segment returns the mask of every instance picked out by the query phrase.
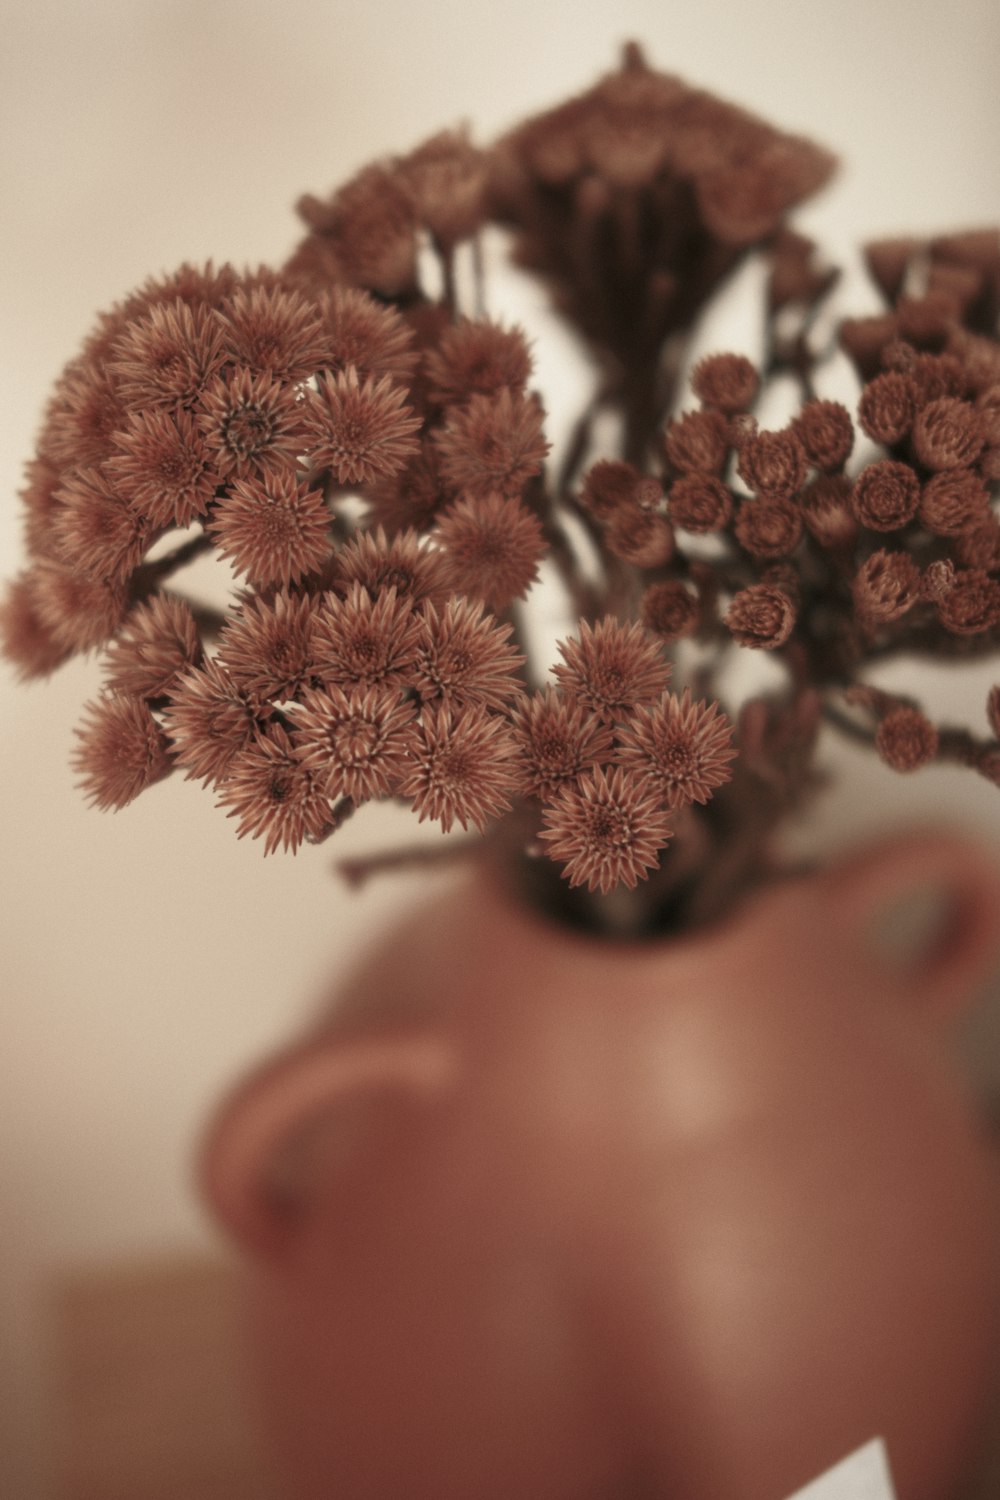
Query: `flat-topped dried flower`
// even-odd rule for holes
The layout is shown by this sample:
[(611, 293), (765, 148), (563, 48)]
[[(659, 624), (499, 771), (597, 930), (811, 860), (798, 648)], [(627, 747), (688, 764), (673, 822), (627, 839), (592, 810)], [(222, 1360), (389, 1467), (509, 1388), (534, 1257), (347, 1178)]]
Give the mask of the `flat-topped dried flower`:
[(699, 607), (698, 599), (681, 580), (665, 580), (650, 585), (643, 594), (640, 607), (641, 621), (646, 628), (666, 641), (681, 639), (694, 631), (698, 623)]
[(70, 566), (89, 577), (125, 584), (140, 562), (154, 534), (153, 524), (140, 510), (129, 505), (127, 498), (112, 482), (107, 472), (93, 469), (80, 469), (71, 472), (57, 493), (57, 505), (52, 518), (53, 551)]
[(438, 511), (454, 496), (451, 488), (446, 486), (441, 473), (440, 457), (436, 444), (426, 435), (419, 439), (419, 446), (401, 469), (367, 487), (366, 496), (370, 505), (372, 518), (391, 532), (412, 528), (418, 531), (428, 531)]
[(608, 772), (597, 766), (561, 790), (545, 808), (540, 838), (546, 843), (548, 856), (563, 866), (563, 873), (571, 887), (585, 885), (590, 891), (608, 893), (621, 884), (631, 889), (659, 865), (659, 858), (673, 831), (671, 820), (649, 780), (620, 766)]
[(220, 371), (226, 359), (224, 323), (215, 311), (203, 305), (189, 305), (178, 298), (172, 302), (152, 305), (145, 316), (126, 326), (114, 345), (108, 368), (117, 383), (123, 400), (134, 409), (191, 407), (206, 386)]
[(984, 446), (981, 417), (973, 405), (953, 397), (946, 397), (928, 403), (922, 407), (913, 424), (912, 437), (913, 448), (920, 462), (929, 470), (944, 470), (968, 467), (975, 463)]
[(851, 490), (851, 502), (854, 513), (860, 523), (874, 531), (889, 532), (901, 529), (915, 517), (920, 504), (921, 493), (919, 479), (911, 467), (905, 463), (889, 460), (869, 464), (857, 477)]
[(940, 536), (956, 536), (988, 525), (991, 519), (990, 493), (982, 478), (972, 469), (953, 469), (939, 472), (931, 476), (922, 489), (919, 512), (922, 524), (929, 530)]
[(400, 601), (408, 601), (415, 608), (427, 601), (442, 602), (451, 591), (447, 564), (440, 551), (433, 547), (413, 528), (406, 528), (389, 536), (380, 524), (371, 531), (356, 531), (338, 551), (336, 557), (336, 584), (346, 592), (355, 583), (362, 585), (374, 598), (392, 587)]
[(612, 460), (600, 460), (587, 469), (578, 500), (584, 509), (597, 519), (609, 522), (619, 509), (632, 510), (635, 506), (637, 489), (642, 477), (637, 469), (630, 463)]
[(503, 609), (516, 598), (523, 598), (538, 576), (538, 563), (545, 554), (546, 545), (540, 520), (517, 498), (494, 494), (460, 498), (439, 515), (434, 534), (447, 564), (449, 580), (455, 591), (483, 601), (496, 610)]
[(258, 731), (249, 745), (234, 755), (228, 766), (225, 779), (220, 785), (217, 805), (238, 820), (237, 837), (263, 838), (265, 856), (280, 848), (294, 853), (306, 839), (319, 840), (330, 825), (331, 813), (329, 801), (321, 787), (319, 777), (299, 760), (288, 733), (279, 725), (274, 724)]
[(361, 583), (352, 583), (344, 597), (331, 593), (324, 594), (314, 614), (310, 649), (316, 674), (324, 683), (348, 690), (354, 687), (410, 685), (414, 679), (418, 643), (422, 640), (421, 620), (414, 612), (409, 598), (397, 596), (395, 588), (389, 587), (374, 598)]
[(710, 800), (715, 790), (731, 778), (730, 762), (735, 758), (732, 726), (715, 703), (693, 702), (687, 687), (682, 694), (664, 693), (656, 705), (639, 707), (619, 732), (618, 761), (638, 775), (647, 777), (662, 802), (672, 810)]
[(242, 367), (256, 374), (269, 375), (280, 381), (299, 382), (313, 375), (322, 363), (327, 350), (327, 344), (314, 302), (292, 286), (239, 288), (223, 305), (225, 351)]
[(897, 620), (918, 602), (921, 592), (920, 568), (907, 553), (879, 549), (868, 557), (858, 570), (852, 585), (854, 605), (861, 620), (869, 624), (888, 623)]
[(210, 383), (202, 394), (198, 408), (197, 421), (216, 472), (221, 478), (247, 477), (264, 469), (294, 469), (296, 460), (303, 448), (305, 431), (302, 397), (294, 386), (267, 373), (256, 373), (247, 368), (237, 367)]
[(790, 499), (800, 490), (805, 481), (807, 472), (807, 457), (803, 444), (794, 430), (750, 432), (741, 440), (737, 468), (741, 477), (754, 494), (773, 500)]
[(324, 202), (308, 194), (298, 201), (297, 210), (311, 231), (284, 268), (294, 278), (310, 286), (345, 282), (386, 297), (407, 296), (417, 289), (416, 211), (411, 194), (392, 165), (374, 164), (365, 168)]
[(489, 155), (472, 145), (466, 130), (441, 131), (395, 163), (397, 178), (412, 200), (420, 223), (429, 231), (438, 246), (449, 252), (460, 242), (473, 236), (482, 224), (486, 211), (485, 197)]
[(704, 405), (715, 408), (727, 415), (748, 411), (756, 398), (760, 384), (760, 377), (754, 364), (745, 356), (733, 353), (720, 353), (703, 358), (695, 367), (691, 375), (691, 386), (694, 393)]
[(158, 699), (170, 693), (182, 675), (202, 659), (202, 646), (197, 624), (188, 604), (176, 595), (158, 593), (131, 611), (120, 634), (109, 647), (104, 659), (105, 676), (108, 687), (113, 691), (145, 699)]
[(843, 468), (851, 454), (854, 442), (854, 429), (849, 412), (842, 404), (831, 400), (813, 399), (805, 403), (791, 423), (792, 431), (801, 444), (809, 463), (824, 473), (835, 473)]
[(507, 720), (479, 705), (450, 706), (442, 703), (425, 706), (413, 731), (409, 748), (411, 767), (399, 784), (398, 793), (409, 800), (420, 821), (436, 819), (446, 833), (457, 823), (463, 830), (471, 826), (483, 833), (490, 820), (509, 810), (516, 783), (513, 739)]
[(435, 438), (440, 451), (442, 475), (455, 489), (470, 497), (483, 498), (493, 493), (508, 496), (519, 496), (527, 481), (539, 473), (549, 446), (543, 434), (543, 411), (537, 398), (513, 393), (507, 386), (494, 395), (474, 395), (462, 407), (450, 409), (446, 426)]
[(795, 605), (786, 590), (776, 585), (762, 582), (738, 591), (734, 596), (724, 618), (725, 624), (738, 645), (755, 649), (776, 650), (787, 642), (795, 626), (797, 614)]
[(143, 699), (115, 693), (106, 695), (85, 705), (83, 720), (76, 733), (79, 742), (72, 757), (73, 768), (80, 778), (79, 784), (90, 804), (105, 809), (121, 809), (135, 799), (143, 790), (170, 773), (173, 768), (165, 737)]
[(511, 707), (523, 688), (518, 673), (525, 660), (510, 642), (512, 625), (498, 622), (480, 602), (454, 597), (440, 609), (432, 603), (425, 604), (418, 624), (412, 681), (423, 701), (439, 700), (451, 706), (473, 704), (503, 710)]
[(464, 319), (445, 331), (438, 345), (429, 351), (426, 358), (426, 373), (432, 398), (443, 405), (460, 405), (475, 395), (491, 396), (503, 389), (522, 394), (531, 375), (532, 363), (524, 333), (517, 327), (508, 329), (487, 319)]
[(363, 289), (347, 286), (334, 286), (319, 293), (316, 304), (325, 340), (325, 350), (321, 364), (335, 374), (353, 366), (361, 379), (369, 377), (377, 381), (385, 376), (400, 385), (408, 385), (419, 358), (414, 342), (414, 331), (397, 308), (378, 301)]
[(981, 569), (967, 568), (956, 572), (953, 583), (937, 602), (939, 618), (948, 631), (959, 635), (972, 635), (990, 630), (1000, 624), (1000, 582)]
[(717, 475), (722, 471), (730, 451), (729, 427), (723, 416), (717, 411), (706, 410), (685, 413), (671, 421), (664, 434), (663, 445), (668, 464), (675, 473)]
[(128, 407), (119, 384), (102, 361), (92, 358), (75, 361), (63, 371), (49, 406), (38, 448), (60, 467), (100, 465), (111, 453), (113, 434), (125, 423)]
[(672, 526), (665, 516), (637, 508), (631, 511), (622, 509), (612, 519), (605, 532), (605, 543), (610, 553), (637, 568), (650, 569), (662, 567), (672, 558), (675, 548), (675, 540)]
[(224, 778), (234, 757), (253, 741), (258, 720), (246, 692), (217, 659), (208, 657), (202, 665), (188, 670), (174, 685), (164, 719), (174, 758), (187, 771), (187, 778), (214, 783)]
[(549, 800), (564, 786), (597, 764), (610, 761), (614, 747), (614, 738), (609, 726), (578, 702), (564, 697), (550, 685), (523, 700), (511, 713), (511, 722), (517, 753), (518, 790), (523, 794)]
[(791, 500), (762, 495), (745, 501), (740, 505), (735, 522), (735, 534), (741, 546), (754, 557), (768, 559), (788, 557), (794, 552), (802, 537), (803, 519), (801, 510)]
[(916, 770), (930, 763), (936, 756), (939, 744), (939, 736), (935, 727), (919, 709), (901, 704), (891, 709), (881, 720), (875, 738), (875, 747), (882, 761), (896, 771), (906, 773)]
[(331, 518), (321, 489), (309, 489), (307, 482), (298, 480), (293, 470), (271, 470), (236, 481), (216, 503), (208, 527), (222, 557), (229, 559), (236, 573), (259, 585), (281, 585), (286, 586), (323, 567), (332, 553)]
[(387, 377), (360, 380), (354, 366), (336, 375), (324, 371), (319, 379), (317, 391), (310, 393), (303, 415), (307, 431), (307, 443), (311, 461), (317, 468), (329, 468), (338, 484), (349, 487), (364, 486), (399, 472), (416, 447), (415, 435), (421, 423), (406, 403), (406, 389), (396, 385)]
[(610, 615), (593, 625), (581, 620), (578, 636), (561, 641), (558, 648), (563, 660), (551, 669), (563, 691), (608, 721), (628, 717), (638, 705), (654, 702), (665, 689), (670, 673), (670, 665), (664, 657), (661, 640), (637, 622), (622, 622)]
[(676, 479), (670, 487), (668, 509), (674, 525), (695, 534), (707, 534), (719, 531), (728, 525), (732, 515), (733, 501), (729, 488), (719, 479), (705, 474), (688, 474)]
[(114, 453), (105, 466), (109, 478), (124, 498), (156, 528), (184, 527), (206, 513), (219, 481), (212, 457), (191, 412), (156, 409), (131, 413), (124, 427), (114, 436)]
[(397, 690), (378, 687), (354, 687), (349, 692), (330, 686), (315, 690), (306, 690), (291, 714), (291, 739), (303, 764), (314, 771), (326, 795), (332, 799), (348, 798), (356, 804), (393, 794), (407, 766), (415, 709), (413, 702), (402, 698)]
[(240, 608), (227, 619), (219, 638), (218, 659), (254, 705), (263, 706), (268, 700), (277, 702), (294, 697), (319, 671), (321, 612), (312, 596), (281, 590), (270, 597), (250, 594), (244, 597)]
[(918, 388), (908, 374), (891, 370), (877, 376), (867, 383), (859, 400), (858, 413), (859, 423), (865, 433), (878, 443), (891, 446), (902, 440), (911, 429), (918, 406)]

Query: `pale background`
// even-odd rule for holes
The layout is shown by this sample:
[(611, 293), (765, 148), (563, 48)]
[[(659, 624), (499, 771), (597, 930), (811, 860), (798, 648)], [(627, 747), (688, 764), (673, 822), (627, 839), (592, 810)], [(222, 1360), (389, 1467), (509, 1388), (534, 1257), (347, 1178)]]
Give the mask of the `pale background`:
[[(145, 278), (187, 260), (279, 261), (299, 236), (291, 205), (304, 189), (324, 193), (378, 153), (406, 149), (439, 128), (470, 120), (480, 141), (589, 82), (615, 63), (623, 39), (641, 38), (653, 62), (836, 148), (845, 163), (841, 178), (799, 221), (838, 252), (863, 236), (994, 223), (1000, 216), (1000, 8), (994, 0), (717, 1), (591, 0), (350, 4), (342, 0), (85, 0), (0, 0), (0, 195), (4, 238), (0, 294), (0, 575), (21, 561), (15, 494), (49, 384), (100, 310)], [(212, 1237), (190, 1189), (189, 1160), (199, 1124), (221, 1086), (295, 1024), (336, 966), (416, 888), (399, 878), (352, 898), (330, 877), (331, 848), (262, 860), (257, 844), (239, 843), (205, 792), (175, 778), (115, 818), (87, 810), (74, 791), (67, 762), (72, 726), (98, 678), (92, 661), (27, 690), (0, 674), (0, 916), (4, 974), (0, 1077), (0, 1494), (19, 1500), (49, 1496), (48, 1368), (39, 1292), (53, 1268), (132, 1253), (209, 1245)], [(857, 830), (945, 816), (1000, 848), (1000, 794), (965, 774), (933, 771), (905, 781), (848, 755), (840, 788), (820, 806), (799, 841), (817, 851), (845, 844)], [(985, 728), (981, 707), (992, 675), (981, 669), (955, 682), (928, 680), (931, 705)], [(406, 828), (376, 816), (345, 830), (341, 852), (391, 840)], [(976, 1065), (997, 1076), (985, 1028)]]

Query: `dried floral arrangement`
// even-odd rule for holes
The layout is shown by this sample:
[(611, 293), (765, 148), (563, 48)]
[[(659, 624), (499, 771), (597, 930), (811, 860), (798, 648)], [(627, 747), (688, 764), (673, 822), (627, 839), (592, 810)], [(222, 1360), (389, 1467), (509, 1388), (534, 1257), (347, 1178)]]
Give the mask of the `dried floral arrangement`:
[[(619, 68), (588, 91), (479, 150), (463, 131), (440, 134), (408, 155), (371, 165), (329, 197), (300, 200), (308, 233), (281, 269), (192, 268), (149, 282), (104, 315), (56, 384), (23, 491), (29, 564), (2, 604), (3, 649), (26, 677), (48, 674), (73, 653), (100, 650), (105, 687), (85, 710), (74, 761), (89, 799), (119, 809), (174, 769), (201, 781), (265, 852), (323, 841), (369, 799), (402, 799), (422, 819), (488, 836), (563, 894), (642, 890), (644, 921), (707, 919), (771, 868), (773, 831), (821, 782), (815, 749), (822, 722), (865, 742), (896, 772), (953, 760), (1000, 784), (1000, 686), (991, 691), (982, 730), (935, 725), (917, 701), (872, 688), (865, 670), (893, 656), (969, 659), (1000, 646), (1000, 233), (985, 231), (872, 243), (864, 256), (884, 304), (881, 315), (831, 321), (837, 275), (785, 218), (832, 174), (831, 155), (650, 67), (631, 44)], [(516, 263), (543, 279), (594, 370), (594, 392), (553, 465), (527, 334), (491, 317), (481, 237), (501, 226)], [(764, 262), (762, 358), (711, 353), (689, 368), (692, 340), (713, 298), (751, 254)], [(729, 702), (723, 686), (746, 653), (768, 654), (768, 688)], [(230, 603), (219, 609), (190, 586), (196, 560), (212, 553), (225, 574)], [(824, 369), (846, 353), (857, 376), (856, 410), (822, 395)], [(775, 382), (795, 383), (796, 412), (778, 431), (754, 416)], [(558, 608), (566, 624), (551, 666), (538, 659), (536, 614)]]

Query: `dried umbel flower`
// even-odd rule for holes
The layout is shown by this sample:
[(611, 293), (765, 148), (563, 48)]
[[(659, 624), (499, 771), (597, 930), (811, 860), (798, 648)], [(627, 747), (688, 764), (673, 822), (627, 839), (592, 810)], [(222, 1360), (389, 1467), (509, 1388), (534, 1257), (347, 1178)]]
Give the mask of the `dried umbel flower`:
[[(820, 722), (858, 736), (836, 701), (857, 702), (878, 720), (878, 751), (900, 769), (937, 755), (1000, 782), (1000, 750), (957, 726), (939, 734), (908, 700), (875, 694), (864, 668), (889, 656), (979, 658), (1000, 642), (1000, 337), (1000, 237), (990, 233), (905, 237), (870, 248), (867, 261), (886, 304), (881, 316), (841, 323), (840, 340), (861, 375), (858, 428), (884, 452), (851, 464), (856, 428), (848, 408), (826, 397), (835, 352), (822, 337), (839, 272), (783, 216), (830, 173), (828, 155), (652, 68), (631, 44), (615, 74), (485, 150), (455, 131), (365, 169), (327, 198), (300, 202), (310, 232), (283, 269), (191, 266), (149, 281), (104, 314), (56, 383), (22, 491), (29, 563), (0, 606), (4, 650), (24, 676), (47, 674), (70, 655), (102, 647), (105, 696), (90, 708), (77, 760), (93, 801), (121, 806), (173, 765), (214, 786), (240, 828), (270, 850), (328, 838), (358, 803), (391, 797), (443, 826), (480, 830), (512, 811), (498, 848), (553, 859), (571, 883), (599, 891), (635, 884), (665, 859), (652, 909), (708, 918), (767, 868), (774, 826), (822, 782), (815, 764)], [(455, 247), (489, 223), (508, 226), (520, 264), (543, 277), (591, 358), (595, 385), (584, 409), (550, 434), (524, 331), (489, 319), (491, 259)], [(704, 337), (704, 307), (754, 245), (763, 256), (760, 368), (740, 353), (711, 350), (680, 383)], [(768, 692), (740, 703), (741, 768), (723, 703), (743, 648), (769, 651)], [(206, 578), (230, 587), (228, 606), (198, 596)], [(536, 669), (541, 646), (558, 639), (550, 682)], [(764, 413), (787, 410), (783, 431), (760, 430)]]
[(890, 710), (881, 721), (876, 734), (875, 745), (880, 758), (894, 770), (905, 773), (916, 770), (932, 761), (937, 753), (939, 741), (938, 732), (925, 715), (916, 708), (901, 705)]
[(659, 863), (659, 856), (672, 832), (671, 822), (649, 781), (622, 768), (607, 772), (598, 766), (567, 787), (546, 807), (540, 838), (546, 843), (549, 856), (560, 864), (571, 887), (584, 885), (591, 891), (609, 892), (621, 884), (631, 889)]
[(785, 589), (772, 584), (760, 583), (748, 587), (738, 592), (733, 598), (725, 616), (724, 622), (738, 645), (757, 649), (774, 650), (784, 645), (788, 640), (796, 623), (796, 608)]

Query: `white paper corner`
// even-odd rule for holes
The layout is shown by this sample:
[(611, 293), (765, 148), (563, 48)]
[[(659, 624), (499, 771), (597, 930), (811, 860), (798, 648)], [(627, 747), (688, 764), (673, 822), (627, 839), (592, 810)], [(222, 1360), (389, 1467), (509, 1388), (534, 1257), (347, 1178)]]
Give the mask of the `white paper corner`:
[(893, 1486), (885, 1443), (877, 1437), (795, 1493), (789, 1500), (898, 1500)]

